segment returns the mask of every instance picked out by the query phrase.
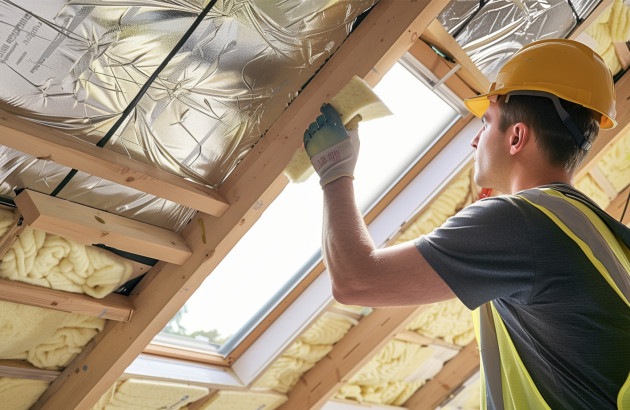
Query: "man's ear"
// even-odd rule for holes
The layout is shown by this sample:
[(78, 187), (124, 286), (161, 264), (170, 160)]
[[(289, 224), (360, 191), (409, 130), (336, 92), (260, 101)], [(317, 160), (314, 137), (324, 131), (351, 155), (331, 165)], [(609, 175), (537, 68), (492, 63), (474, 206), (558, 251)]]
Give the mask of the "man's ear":
[(513, 155), (518, 153), (528, 144), (531, 137), (531, 133), (529, 128), (525, 123), (520, 122), (513, 124), (510, 128), (510, 133), (508, 137), (509, 146), (510, 152)]

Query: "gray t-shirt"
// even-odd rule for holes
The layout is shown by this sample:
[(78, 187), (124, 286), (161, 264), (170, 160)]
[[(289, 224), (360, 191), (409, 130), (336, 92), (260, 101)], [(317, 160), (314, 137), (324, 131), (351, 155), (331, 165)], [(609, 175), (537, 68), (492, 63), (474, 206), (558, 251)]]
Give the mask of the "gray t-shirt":
[[(508, 196), (500, 196), (479, 201), (465, 208), (431, 233), (416, 240), (416, 246), (427, 261), (468, 308), (473, 309), (489, 301), (493, 301), (506, 326), (522, 360), (539, 390), (552, 409), (616, 408), (617, 394), (630, 373), (630, 309), (614, 291), (575, 243), (539, 210), (521, 200)], [(557, 185), (565, 190), (571, 190), (569, 185)]]

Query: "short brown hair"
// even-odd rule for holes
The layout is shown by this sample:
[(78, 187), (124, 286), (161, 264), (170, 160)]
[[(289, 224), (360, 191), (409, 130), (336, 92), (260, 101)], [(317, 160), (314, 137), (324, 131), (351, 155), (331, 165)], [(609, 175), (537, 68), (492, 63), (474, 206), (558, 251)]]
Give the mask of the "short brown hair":
[[(510, 125), (521, 122), (533, 130), (537, 142), (549, 161), (555, 165), (562, 165), (568, 173), (575, 171), (585, 158), (588, 152), (578, 146), (568, 130), (561, 120), (550, 98), (538, 96), (511, 95), (506, 103), (504, 95), (498, 99), (501, 114), (499, 125), (501, 131), (505, 131)], [(562, 106), (569, 114), (579, 129), (591, 144), (599, 133), (599, 122), (596, 115), (589, 108), (561, 99)]]

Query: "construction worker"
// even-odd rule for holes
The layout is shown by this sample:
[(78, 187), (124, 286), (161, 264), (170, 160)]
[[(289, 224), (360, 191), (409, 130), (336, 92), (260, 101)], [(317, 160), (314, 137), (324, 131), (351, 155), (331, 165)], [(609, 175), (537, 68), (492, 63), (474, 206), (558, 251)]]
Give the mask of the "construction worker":
[(458, 297), (474, 314), (481, 354), (482, 408), (533, 409), (630, 408), (630, 230), (606, 214), (572, 186), (573, 174), (587, 153), (600, 128), (614, 128), (615, 104), (613, 78), (600, 56), (581, 43), (562, 39), (537, 41), (521, 49), (502, 67), (488, 93), (464, 101), (471, 112), (482, 119), (483, 126), (471, 143), (475, 150), (475, 183), (504, 193), (469, 205), (431, 233), (404, 244), (376, 249), (355, 203), (352, 176), (358, 153), (358, 131), (346, 131), (337, 112), (329, 105), (322, 106), (322, 115), (305, 131), (304, 145), (319, 175), (324, 195), (323, 251), (335, 298), (341, 303), (371, 306), (420, 305)]

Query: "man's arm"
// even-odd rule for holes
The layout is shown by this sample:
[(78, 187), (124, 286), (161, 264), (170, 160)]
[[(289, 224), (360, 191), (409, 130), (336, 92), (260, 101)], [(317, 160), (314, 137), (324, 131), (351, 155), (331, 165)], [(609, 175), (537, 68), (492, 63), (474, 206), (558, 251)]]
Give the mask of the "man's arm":
[(332, 280), (333, 294), (336, 300), (342, 303), (374, 307), (383, 306), (419, 305), (454, 298), (455, 295), (442, 279), (430, 266), (412, 242), (381, 249), (376, 248), (355, 202), (353, 183), (351, 177), (342, 177), (324, 185), (324, 213), (323, 246), (324, 260)]

